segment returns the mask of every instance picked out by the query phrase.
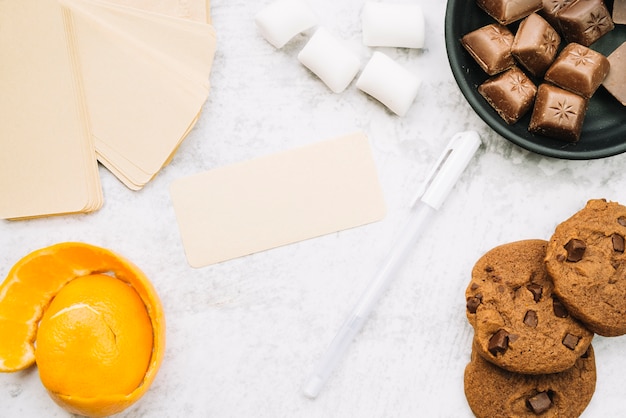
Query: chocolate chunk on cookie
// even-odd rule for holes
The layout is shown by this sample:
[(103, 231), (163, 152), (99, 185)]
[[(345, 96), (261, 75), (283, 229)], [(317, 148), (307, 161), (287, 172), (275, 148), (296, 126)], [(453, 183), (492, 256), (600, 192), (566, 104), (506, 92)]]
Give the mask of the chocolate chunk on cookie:
[(579, 358), (571, 368), (563, 372), (544, 375), (527, 375), (510, 372), (498, 367), (487, 361), (474, 350), (470, 362), (466, 367), (464, 375), (464, 389), (469, 406), (477, 418), (507, 417), (532, 418), (539, 416), (544, 417), (579, 417), (589, 403), (595, 390), (596, 380), (596, 368), (593, 348), (589, 346), (588, 351)]
[(509, 371), (530, 374), (541, 374), (561, 372), (573, 366), (577, 359), (587, 351), (594, 334), (578, 320), (570, 315), (559, 299), (554, 298), (552, 281), (547, 273), (544, 262), (548, 242), (543, 240), (524, 240), (499, 246), (489, 251), (480, 258), (473, 267), (471, 281), (466, 290), (466, 315), (474, 330), (474, 343), (479, 354), (489, 361)]
[(626, 207), (614, 202), (598, 199), (587, 202), (586, 206), (571, 217), (557, 226), (546, 251), (546, 267), (554, 282), (554, 291), (570, 313), (586, 324), (589, 329), (598, 334), (605, 336), (616, 336), (626, 334), (626, 255), (623, 250), (626, 234)]

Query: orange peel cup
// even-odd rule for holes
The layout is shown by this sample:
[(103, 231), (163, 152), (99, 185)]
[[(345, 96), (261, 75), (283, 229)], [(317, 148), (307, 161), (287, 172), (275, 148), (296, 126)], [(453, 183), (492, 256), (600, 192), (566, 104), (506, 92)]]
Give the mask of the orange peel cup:
[(0, 287), (0, 372), (13, 372), (25, 369), (37, 362), (41, 379), (52, 399), (60, 406), (72, 413), (95, 417), (112, 415), (126, 409), (144, 395), (155, 378), (163, 358), (165, 346), (165, 320), (161, 302), (153, 286), (141, 270), (129, 261), (106, 249), (79, 242), (66, 242), (46, 247), (30, 253), (15, 264)]

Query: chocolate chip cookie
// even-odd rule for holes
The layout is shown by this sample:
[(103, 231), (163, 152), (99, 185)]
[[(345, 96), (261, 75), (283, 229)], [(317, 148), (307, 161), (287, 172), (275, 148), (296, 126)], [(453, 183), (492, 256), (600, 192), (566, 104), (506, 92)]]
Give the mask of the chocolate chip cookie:
[(509, 372), (490, 363), (473, 350), (470, 363), (466, 366), (464, 377), (464, 386), (466, 398), (471, 409), (477, 418), (510, 417), (523, 418), (540, 417), (578, 417), (585, 410), (593, 395), (596, 383), (596, 364), (592, 346), (589, 346), (587, 351), (576, 361), (573, 367), (563, 372), (544, 375), (527, 375)]
[(487, 360), (511, 372), (530, 374), (543, 374), (560, 372), (572, 367), (578, 358), (585, 353), (593, 337), (593, 333), (570, 314), (560, 301), (553, 294), (553, 283), (546, 270), (544, 262), (548, 241), (535, 239), (508, 243), (492, 249), (482, 256), (473, 267), (471, 281), (466, 290), (466, 315), (474, 330), (474, 344), (478, 353)]
[(625, 248), (626, 226), (626, 207), (614, 202), (609, 202), (603, 199), (589, 200), (585, 207), (557, 226), (547, 248), (546, 263), (547, 269), (554, 282), (554, 291), (573, 316), (581, 320), (591, 331), (604, 336), (616, 336), (626, 334), (626, 259)]

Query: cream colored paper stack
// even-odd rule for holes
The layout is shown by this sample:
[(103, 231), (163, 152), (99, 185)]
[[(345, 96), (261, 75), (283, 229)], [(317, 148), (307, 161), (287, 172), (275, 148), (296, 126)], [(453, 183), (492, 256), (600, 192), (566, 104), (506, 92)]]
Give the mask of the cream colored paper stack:
[(0, 111), (3, 116), (0, 134), (0, 218), (11, 219), (94, 211), (102, 206), (103, 200), (97, 165), (98, 160), (132, 190), (141, 189), (168, 162), (197, 120), (209, 93), (209, 77), (215, 51), (215, 33), (210, 21), (208, 0), (179, 2), (175, 0), (17, 0), (0, 2), (0, 55), (4, 58), (0, 77)]

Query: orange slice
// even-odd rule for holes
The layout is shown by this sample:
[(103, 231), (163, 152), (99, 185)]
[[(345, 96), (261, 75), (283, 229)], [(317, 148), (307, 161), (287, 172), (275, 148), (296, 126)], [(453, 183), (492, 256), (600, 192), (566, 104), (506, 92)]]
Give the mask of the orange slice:
[[(138, 400), (148, 389), (155, 377), (163, 358), (165, 343), (165, 320), (160, 299), (146, 276), (132, 263), (109, 250), (82, 243), (62, 243), (35, 251), (18, 261), (0, 287), (0, 371), (15, 371), (27, 368), (37, 359), (41, 378), (50, 395), (58, 404), (71, 412), (89, 416), (105, 416), (119, 412)], [(33, 347), (37, 336), (37, 350)]]

